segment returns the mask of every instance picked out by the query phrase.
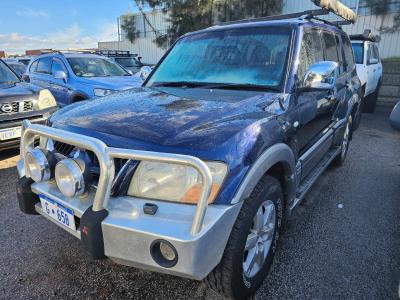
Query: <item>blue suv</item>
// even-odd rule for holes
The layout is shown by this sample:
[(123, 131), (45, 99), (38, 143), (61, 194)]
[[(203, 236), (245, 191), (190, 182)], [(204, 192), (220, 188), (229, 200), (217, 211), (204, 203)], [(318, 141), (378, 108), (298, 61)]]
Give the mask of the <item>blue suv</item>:
[(111, 60), (101, 55), (85, 53), (66, 53), (57, 52), (49, 54), (41, 55), (31, 61), (27, 69), (27, 73), (23, 76), (24, 80), (48, 89), (52, 92), (60, 106), (66, 105), (95, 97), (102, 97), (113, 93), (119, 91), (141, 86), (142, 80), (138, 77), (131, 74), (126, 70)]

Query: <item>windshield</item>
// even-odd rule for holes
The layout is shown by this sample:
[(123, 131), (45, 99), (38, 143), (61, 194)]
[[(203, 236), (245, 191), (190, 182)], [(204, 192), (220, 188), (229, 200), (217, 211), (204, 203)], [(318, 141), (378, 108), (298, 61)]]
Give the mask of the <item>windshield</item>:
[(203, 32), (180, 39), (151, 77), (147, 86), (158, 86), (169, 83), (214, 84), (216, 88), (220, 84), (224, 84), (227, 89), (232, 88), (236, 85), (247, 86), (249, 90), (253, 86), (262, 86), (266, 88), (278, 88), (282, 81), (285, 71), (291, 33), (290, 28), (272, 27), (244, 28)]
[(364, 47), (363, 43), (352, 43), (352, 45), (354, 53), (356, 64), (363, 64), (364, 48)]
[(73, 71), (77, 76), (82, 77), (97, 77), (120, 76), (129, 76), (131, 75), (118, 65), (119, 64), (114, 63), (107, 59), (92, 57), (75, 57), (73, 58), (69, 58), (67, 59)]
[(4, 62), (0, 61), (0, 84), (10, 84), (15, 83), (20, 81), (18, 77), (6, 66)]
[(20, 63), (16, 64), (12, 63), (13, 64), (9, 64), (9, 65), (17, 74), (22, 75), (26, 70), (26, 66), (24, 64)]
[(141, 65), (136, 59), (132, 58), (116, 58), (115, 61), (124, 67), (140, 67)]

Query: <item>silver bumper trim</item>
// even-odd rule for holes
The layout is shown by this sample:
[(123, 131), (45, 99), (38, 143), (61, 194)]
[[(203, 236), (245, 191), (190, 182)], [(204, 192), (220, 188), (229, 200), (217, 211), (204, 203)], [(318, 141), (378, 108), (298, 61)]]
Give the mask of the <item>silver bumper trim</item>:
[(23, 131), (21, 141), (21, 157), (25, 163), (24, 168), (26, 171), (27, 167), (25, 157), (26, 152), (34, 148), (34, 138), (38, 136), (42, 139), (50, 139), (69, 144), (92, 151), (97, 157), (100, 165), (100, 176), (93, 203), (93, 211), (99, 211), (107, 208), (110, 198), (111, 187), (115, 174), (114, 162), (113, 158), (119, 158), (179, 164), (195, 168), (201, 176), (203, 185), (202, 192), (195, 211), (190, 231), (190, 234), (194, 236), (201, 232), (202, 227), (208, 204), (208, 199), (211, 193), (212, 179), (210, 171), (207, 165), (202, 161), (196, 157), (185, 155), (134, 150), (115, 148), (108, 147), (105, 143), (98, 139), (42, 125), (32, 124), (27, 120), (22, 123)]

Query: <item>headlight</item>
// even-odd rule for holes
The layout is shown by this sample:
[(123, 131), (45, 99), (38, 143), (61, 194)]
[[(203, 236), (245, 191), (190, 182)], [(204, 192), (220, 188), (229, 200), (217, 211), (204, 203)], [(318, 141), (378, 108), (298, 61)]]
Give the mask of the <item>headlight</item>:
[(48, 181), (51, 177), (51, 159), (47, 156), (45, 152), (38, 148), (34, 148), (26, 153), (25, 157), (27, 165), (27, 172), (32, 179), (36, 182)]
[(37, 110), (41, 110), (57, 106), (56, 100), (50, 91), (46, 89), (44, 89), (39, 92), (39, 97), (38, 101), (35, 102), (35, 109)]
[(86, 188), (85, 175), (84, 177), (85, 169), (85, 165), (83, 161), (78, 159), (72, 159), (68, 158), (61, 161), (57, 163), (55, 170), (55, 177), (57, 185), (61, 192), (67, 197), (71, 197), (78, 196), (84, 193)]
[(111, 94), (117, 91), (106, 89), (95, 88), (93, 91), (95, 96), (98, 97), (103, 97)]
[[(186, 203), (198, 203), (202, 189), (202, 181), (201, 176), (194, 168), (175, 164), (150, 162), (142, 161), (138, 167), (133, 177), (128, 190), (128, 195), (142, 198), (146, 198)], [(216, 162), (206, 162), (211, 172), (213, 181), (211, 194), (209, 198), (209, 203), (213, 202), (220, 188), (227, 173), (227, 167), (224, 163)]]

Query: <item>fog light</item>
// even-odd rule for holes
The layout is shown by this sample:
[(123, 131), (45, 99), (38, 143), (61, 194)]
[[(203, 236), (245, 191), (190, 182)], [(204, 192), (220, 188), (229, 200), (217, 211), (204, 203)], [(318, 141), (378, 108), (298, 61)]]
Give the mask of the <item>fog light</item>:
[(51, 165), (52, 159), (49, 159), (49, 153), (46, 151), (39, 148), (34, 148), (26, 153), (25, 157), (27, 165), (27, 172), (32, 179), (36, 182), (48, 181), (51, 177)]
[(150, 252), (155, 262), (161, 266), (166, 268), (170, 268), (176, 265), (176, 264), (178, 260), (178, 256), (177, 252), (175, 248), (170, 242), (163, 240), (157, 240), (152, 243), (152, 244), (150, 248)]
[(84, 193), (86, 188), (86, 184), (84, 175), (85, 169), (85, 165), (83, 161), (78, 159), (72, 159), (68, 158), (61, 161), (57, 163), (55, 170), (55, 177), (57, 185), (61, 192), (67, 197), (71, 197), (78, 196)]

